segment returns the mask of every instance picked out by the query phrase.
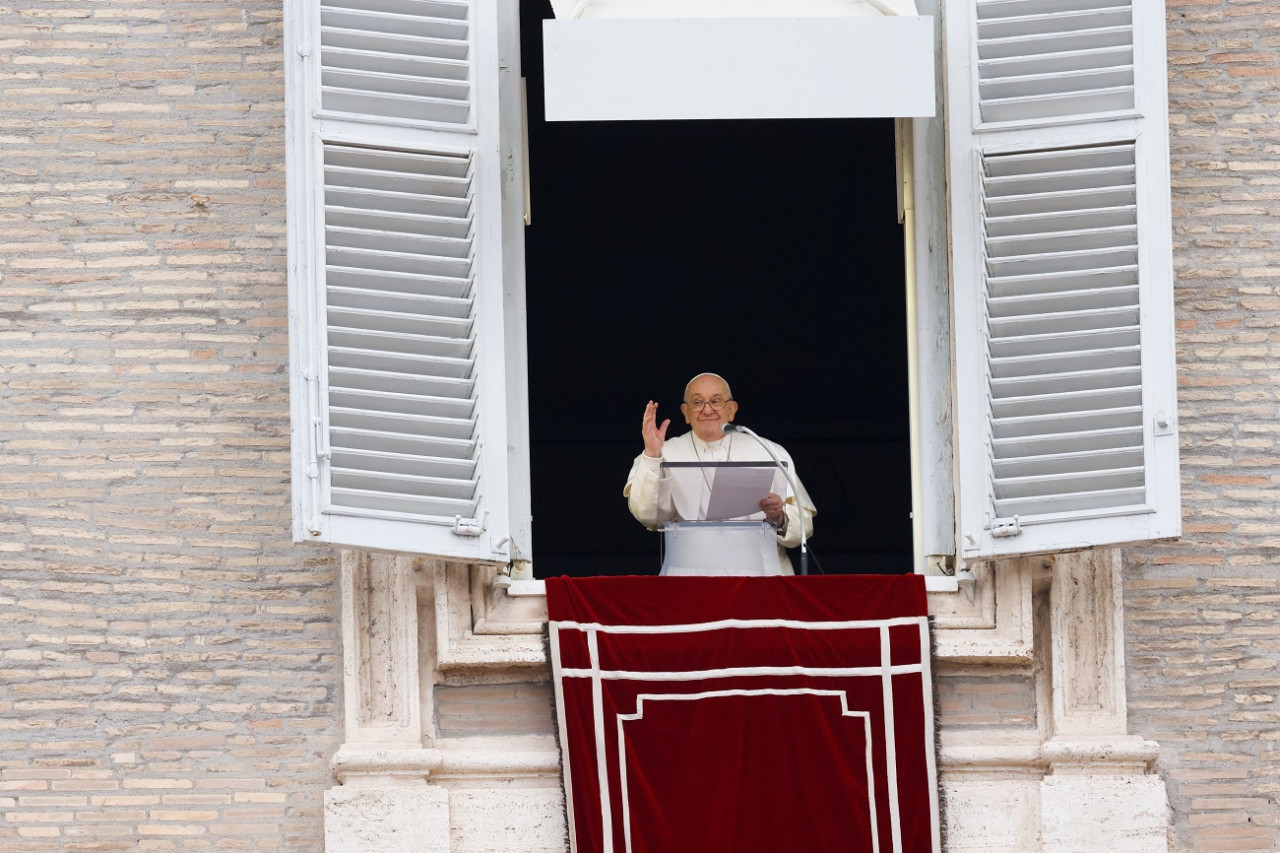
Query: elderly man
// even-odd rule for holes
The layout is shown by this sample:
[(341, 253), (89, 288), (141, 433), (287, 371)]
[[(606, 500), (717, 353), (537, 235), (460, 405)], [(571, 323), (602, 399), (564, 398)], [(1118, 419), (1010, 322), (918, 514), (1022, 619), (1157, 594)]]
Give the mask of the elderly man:
[[(705, 373), (695, 376), (686, 386), (681, 410), (691, 430), (687, 433), (666, 441), (669, 419), (657, 424), (657, 403), (649, 400), (642, 419), (643, 452), (634, 461), (624, 491), (629, 509), (635, 518), (651, 530), (659, 527), (659, 517), (668, 517), (675, 512), (672, 507), (659, 508), (659, 477), (661, 462), (771, 462), (769, 455), (751, 435), (737, 433), (725, 434), (722, 426), (734, 420), (738, 409), (727, 382), (716, 373)], [(771, 492), (760, 504), (760, 512), (749, 516), (748, 520), (767, 520), (777, 527), (778, 556), (781, 573), (793, 575), (794, 571), (785, 549), (800, 545), (802, 524), (806, 540), (811, 533), (815, 508), (807, 502), (801, 507), (797, 496), (782, 497)], [(768, 442), (769, 447), (788, 467), (799, 483), (790, 455), (779, 444)]]

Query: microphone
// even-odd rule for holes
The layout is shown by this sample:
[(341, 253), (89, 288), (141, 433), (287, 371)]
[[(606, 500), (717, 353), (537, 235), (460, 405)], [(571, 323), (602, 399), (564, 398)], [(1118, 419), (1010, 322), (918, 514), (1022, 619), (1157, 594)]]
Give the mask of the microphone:
[(727, 422), (722, 425), (722, 432), (726, 434), (737, 433), (744, 433), (750, 435), (766, 451), (777, 467), (781, 470), (795, 494), (799, 510), (801, 565), (800, 575), (808, 575), (807, 539), (805, 530), (804, 507), (804, 494), (793, 474), (778, 458), (769, 446), (759, 435), (749, 428), (735, 423)]

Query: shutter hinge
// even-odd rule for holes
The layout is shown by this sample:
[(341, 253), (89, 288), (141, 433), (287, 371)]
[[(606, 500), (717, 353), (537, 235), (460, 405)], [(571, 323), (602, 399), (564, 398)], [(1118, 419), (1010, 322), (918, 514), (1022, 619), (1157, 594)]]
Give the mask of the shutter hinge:
[[(330, 460), (331, 452), (325, 440), (322, 406), (321, 390), (319, 386), (318, 370), (309, 365), (302, 368), (301, 375), (306, 382), (308, 391), (309, 414), (312, 430), (312, 458), (311, 465), (315, 466), (317, 474), (313, 476), (318, 477), (318, 468), (320, 460)], [(308, 475), (312, 476), (309, 468)]]
[(330, 453), (324, 445), (324, 436), (318, 376), (318, 371), (311, 365), (305, 365), (300, 372), (306, 384), (309, 411), (307, 415), (311, 428), (311, 459), (306, 462), (305, 475), (313, 482), (308, 489), (310, 517), (306, 527), (313, 537), (321, 537), (323, 533), (321, 521), (322, 514), (321, 461), (330, 459)]
[(452, 530), (455, 535), (471, 537), (476, 537), (481, 535), (485, 528), (488, 513), (487, 511), (478, 519), (464, 519), (459, 515), (455, 517)]
[(995, 524), (991, 529), (991, 534), (993, 538), (1005, 538), (1017, 536), (1022, 532), (1019, 517), (1015, 515), (1011, 521), (1002, 523)]

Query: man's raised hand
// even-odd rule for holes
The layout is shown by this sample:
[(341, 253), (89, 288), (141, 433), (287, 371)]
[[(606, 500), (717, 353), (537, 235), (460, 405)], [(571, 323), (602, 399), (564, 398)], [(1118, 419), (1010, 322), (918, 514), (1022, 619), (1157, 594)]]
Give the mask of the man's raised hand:
[(655, 401), (649, 401), (646, 407), (642, 421), (642, 435), (645, 447), (645, 455), (656, 458), (660, 458), (662, 454), (662, 449), (667, 429), (670, 423), (670, 419), (666, 419), (658, 427), (656, 416), (658, 405)]

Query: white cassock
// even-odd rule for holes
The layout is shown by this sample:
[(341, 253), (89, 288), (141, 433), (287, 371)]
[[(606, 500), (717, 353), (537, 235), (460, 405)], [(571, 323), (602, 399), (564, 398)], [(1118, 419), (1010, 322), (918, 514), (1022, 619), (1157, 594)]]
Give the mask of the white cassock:
[[(661, 462), (772, 462), (768, 453), (753, 437), (740, 433), (730, 434), (716, 441), (705, 442), (691, 431), (664, 442), (661, 457), (651, 457), (641, 453), (634, 461), (623, 491), (631, 514), (649, 529), (657, 529), (662, 525), (660, 519), (695, 520), (705, 517), (711, 488), (703, 481), (692, 478), (679, 478), (672, 481), (669, 489), (659, 490)], [(806, 539), (812, 534), (812, 518), (817, 512), (811, 503), (805, 503), (802, 510), (797, 495), (787, 493), (785, 505), (786, 523), (777, 535), (779, 563), (783, 574), (795, 574), (785, 548), (800, 546), (802, 522)], [(796, 482), (801, 483), (789, 453), (777, 443), (762, 439), (779, 459), (785, 462)], [(743, 520), (764, 521), (763, 511), (747, 516)]]

